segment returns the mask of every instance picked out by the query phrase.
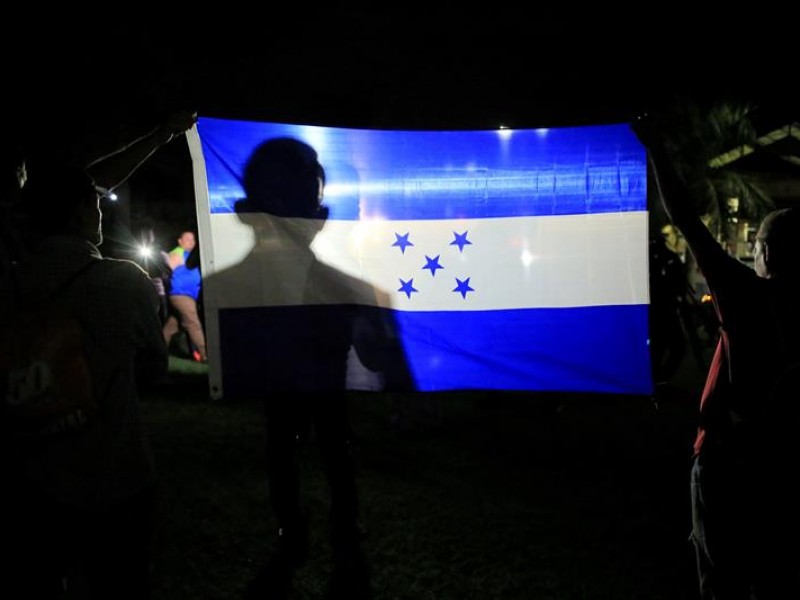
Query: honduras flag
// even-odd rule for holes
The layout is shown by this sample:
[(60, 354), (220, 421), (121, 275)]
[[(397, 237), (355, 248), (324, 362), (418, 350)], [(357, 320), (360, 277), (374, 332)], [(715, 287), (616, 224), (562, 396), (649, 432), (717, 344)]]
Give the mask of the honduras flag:
[[(258, 368), (240, 369), (241, 364), (268, 364), (291, 335), (266, 328), (265, 315), (298, 308), (309, 300), (303, 294), (286, 292), (302, 259), (273, 261), (268, 265), (235, 271), (261, 242), (233, 208), (244, 197), (243, 170), (253, 150), (267, 139), (290, 136), (313, 146), (326, 173), (323, 202), (330, 214), (311, 245), (315, 258), (377, 292), (357, 300), (393, 318), (417, 391), (437, 391), (462, 389), (647, 394), (652, 391), (648, 346), (648, 279), (645, 151), (625, 124), (569, 128), (481, 131), (407, 131), (354, 129), (201, 118), (189, 137), (195, 175), (212, 397), (232, 396), (251, 388), (244, 379), (259, 377)], [(351, 389), (378, 387), (361, 369), (350, 369), (347, 385)], [(315, 303), (353, 302), (332, 292), (316, 298)], [(226, 278), (212, 277), (227, 271), (238, 275)]]

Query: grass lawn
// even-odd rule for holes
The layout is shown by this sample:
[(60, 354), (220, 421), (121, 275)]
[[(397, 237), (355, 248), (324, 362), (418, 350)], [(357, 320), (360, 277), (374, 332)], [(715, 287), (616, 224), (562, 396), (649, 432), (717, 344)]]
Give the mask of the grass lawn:
[[(351, 418), (359, 440), (359, 484), (376, 600), (692, 599), (696, 597), (692, 555), (689, 543), (689, 454), (696, 408), (690, 392), (669, 388), (656, 406), (650, 398), (585, 395), (466, 393), (440, 395), (444, 421), (435, 429), (398, 431), (390, 426), (392, 404), (408, 398), (365, 393), (351, 394)], [(155, 571), (155, 599), (209, 600), (239, 598), (273, 545), (275, 525), (266, 494), (263, 417), (258, 402), (209, 401), (205, 371), (190, 372), (173, 363), (171, 380), (143, 397), (143, 409), (162, 476)], [(313, 534), (312, 560), (298, 572), (292, 599), (320, 598), (329, 572), (326, 532), (327, 490), (312, 441), (302, 448), (302, 474)]]

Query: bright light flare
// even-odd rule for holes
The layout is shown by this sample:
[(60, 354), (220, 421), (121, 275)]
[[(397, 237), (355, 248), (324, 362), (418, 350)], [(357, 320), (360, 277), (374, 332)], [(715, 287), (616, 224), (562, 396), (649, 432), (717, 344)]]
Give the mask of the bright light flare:
[(512, 137), (513, 131), (506, 126), (501, 124), (498, 129), (498, 134), (501, 139), (506, 140), (510, 139)]

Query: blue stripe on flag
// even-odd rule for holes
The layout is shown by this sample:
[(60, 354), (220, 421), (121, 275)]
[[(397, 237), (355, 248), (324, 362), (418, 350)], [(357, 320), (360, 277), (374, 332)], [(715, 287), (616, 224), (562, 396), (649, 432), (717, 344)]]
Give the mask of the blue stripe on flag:
[(647, 305), (629, 305), (558, 309), (537, 309), (471, 312), (407, 313), (398, 312), (397, 319), (419, 388), (432, 391), (463, 388), (470, 389), (601, 392), (639, 394), (648, 394), (652, 391), (647, 348), (648, 338)]
[[(557, 309), (538, 309), (454, 312), (417, 312), (389, 311), (397, 323), (418, 391), (438, 391), (464, 389), (487, 390), (602, 392), (643, 395), (652, 393), (648, 347), (648, 307), (643, 305)], [(222, 371), (226, 398), (250, 397), (275, 391), (275, 377), (286, 378), (289, 369), (292, 377), (303, 382), (297, 389), (306, 389), (321, 380), (313, 371), (317, 365), (291, 359), (293, 344), (297, 343), (298, 319), (308, 321), (317, 307), (261, 307), (220, 310), (220, 335), (222, 355)], [(358, 381), (349, 380), (348, 388), (360, 388)]]
[(365, 130), (237, 121), (201, 118), (198, 125), (206, 166), (211, 213), (233, 212), (234, 203), (243, 197), (241, 174), (252, 150), (265, 139), (280, 136), (293, 136), (314, 146), (328, 175), (324, 201), (330, 208), (330, 219), (352, 220), (370, 218), (406, 220), (417, 219), (443, 219), (582, 214), (646, 210), (646, 185), (645, 152), (626, 125), (608, 125), (572, 128), (483, 131), (411, 131)]

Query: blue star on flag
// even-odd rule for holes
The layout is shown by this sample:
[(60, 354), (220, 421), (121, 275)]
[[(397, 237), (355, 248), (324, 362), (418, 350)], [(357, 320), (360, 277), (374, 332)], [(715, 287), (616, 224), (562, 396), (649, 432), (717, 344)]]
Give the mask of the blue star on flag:
[(426, 255), (426, 265), (422, 269), (428, 269), (431, 271), (431, 275), (434, 276), (437, 269), (442, 269), (444, 268), (439, 262), (440, 255), (435, 256), (437, 257), (432, 258)]
[(406, 247), (415, 245), (409, 241), (409, 233), (402, 235), (395, 233), (396, 241), (391, 245), (394, 247), (396, 246), (400, 248), (402, 253), (404, 254)]
[(451, 291), (461, 293), (463, 299), (465, 299), (468, 292), (475, 292), (474, 288), (470, 287), (469, 283), (471, 278), (469, 277), (462, 281), (456, 277), (457, 287)]
[(461, 234), (454, 232), (454, 240), (449, 245), (455, 245), (459, 247), (459, 252), (463, 252), (464, 245), (472, 245), (471, 241), (467, 240), (468, 231), (466, 231)]
[(401, 292), (406, 294), (409, 299), (412, 293), (418, 292), (418, 290), (413, 287), (413, 278), (407, 281), (400, 279), (401, 287), (396, 291)]

